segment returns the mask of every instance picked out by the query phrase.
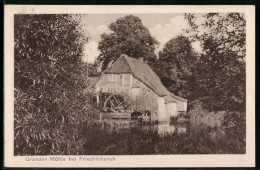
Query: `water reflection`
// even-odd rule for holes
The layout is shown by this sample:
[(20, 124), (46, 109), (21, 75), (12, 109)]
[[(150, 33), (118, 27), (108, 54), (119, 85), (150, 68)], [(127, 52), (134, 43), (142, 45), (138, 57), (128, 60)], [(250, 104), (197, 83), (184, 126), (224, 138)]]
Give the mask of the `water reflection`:
[(172, 125), (168, 124), (164, 123), (166, 124), (158, 124), (157, 127), (158, 130), (157, 131), (160, 136), (171, 135), (172, 134), (176, 131), (176, 127)]
[(148, 122), (147, 124), (138, 122), (140, 123), (135, 122), (129, 123), (119, 122), (121, 123), (110, 123), (110, 127), (109, 125), (106, 130), (111, 133), (113, 132), (122, 133), (134, 133), (137, 129), (138, 131), (156, 133), (160, 136), (162, 137), (171, 135), (175, 133), (176, 134), (183, 134), (187, 132), (187, 124), (180, 124), (176, 123), (174, 124), (169, 122), (165, 123), (149, 124)]
[[(167, 123), (158, 123), (160, 124), (156, 124), (149, 127), (151, 127), (157, 132), (159, 136), (166, 136), (171, 135), (175, 133), (179, 134), (186, 133), (187, 129), (188, 128), (184, 125), (173, 124)], [(144, 126), (143, 128), (145, 128)]]

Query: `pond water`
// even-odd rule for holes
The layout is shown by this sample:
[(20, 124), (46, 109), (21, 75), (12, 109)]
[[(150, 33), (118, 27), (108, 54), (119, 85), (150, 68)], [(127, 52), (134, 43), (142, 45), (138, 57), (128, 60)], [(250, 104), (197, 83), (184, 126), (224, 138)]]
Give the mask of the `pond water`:
[(134, 122), (128, 123), (130, 122), (124, 122), (120, 123), (106, 123), (110, 125), (104, 126), (104, 130), (110, 133), (139, 133), (143, 132), (156, 134), (161, 137), (168, 136), (170, 136), (174, 134), (183, 134), (188, 133), (190, 128), (190, 124), (188, 123), (181, 123), (183, 124), (172, 122), (154, 123)]
[(158, 123), (141, 122), (141, 121), (108, 120), (97, 123), (100, 125), (97, 128), (88, 130), (86, 136), (87, 141), (84, 153), (89, 154), (113, 154), (117, 155), (152, 154), (210, 154), (221, 153), (219, 154), (228, 153), (244, 153), (245, 149), (245, 143), (236, 136), (230, 136), (223, 127), (209, 127), (205, 125), (197, 125), (187, 122), (181, 123), (177, 121)]
[(216, 137), (221, 138), (225, 137), (225, 132), (219, 127), (210, 127), (206, 125), (199, 125), (188, 122), (186, 122), (180, 123), (176, 121), (172, 121), (160, 123), (153, 123), (138, 121), (125, 121), (118, 123), (118, 121), (115, 121), (111, 122), (105, 122), (102, 129), (110, 134), (114, 133), (121, 134), (140, 134), (144, 133), (149, 134), (156, 134), (157, 136), (162, 138), (167, 137), (182, 135), (192, 135), (197, 134), (206, 133), (210, 139), (214, 140)]

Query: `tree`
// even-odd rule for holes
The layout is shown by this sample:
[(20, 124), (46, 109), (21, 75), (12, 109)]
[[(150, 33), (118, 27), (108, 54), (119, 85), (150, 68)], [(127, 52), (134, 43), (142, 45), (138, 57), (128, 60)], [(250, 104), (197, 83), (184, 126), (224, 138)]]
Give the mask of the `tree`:
[(162, 51), (159, 52), (159, 59), (156, 63), (157, 67), (154, 66), (155, 69), (157, 73), (161, 79), (163, 84), (171, 91), (175, 94), (190, 98), (190, 95), (189, 88), (192, 82), (190, 80), (193, 74), (193, 67), (196, 60), (196, 56), (193, 50), (192, 51), (191, 43), (188, 39), (187, 37), (181, 36), (176, 37), (178, 38), (174, 38), (168, 41), (164, 47)]
[(87, 37), (84, 37), (80, 29), (80, 26), (74, 15), (15, 15), (14, 21), (14, 36), (15, 40), (14, 59), (15, 73), (14, 77), (15, 97), (15, 111), (14, 115), (15, 119), (15, 155), (52, 154), (76, 154), (80, 151), (78, 147), (82, 145), (78, 134), (82, 126), (81, 124), (85, 123), (89, 120), (92, 110), (88, 103), (88, 99), (84, 92), (89, 88), (86, 83), (85, 77), (86, 69), (81, 59), (83, 44), (87, 41)]
[[(246, 41), (246, 21), (242, 13), (229, 13), (225, 14), (213, 13), (209, 13), (204, 15), (200, 16), (193, 14), (185, 14), (185, 17), (189, 22), (191, 29), (187, 30), (188, 33), (192, 33), (190, 35), (192, 38), (200, 41), (206, 45), (205, 42), (209, 39), (215, 42), (215, 44), (218, 49), (218, 51), (223, 53), (227, 52), (231, 52), (236, 53), (236, 59), (244, 61), (246, 53), (246, 49), (245, 45)], [(197, 17), (203, 18), (202, 22), (197, 22)]]
[(205, 54), (200, 55), (200, 60), (196, 64), (196, 76), (195, 80), (197, 80), (197, 89), (200, 89), (199, 99), (211, 110), (239, 110), (241, 111), (245, 109), (245, 63), (234, 58), (238, 57), (234, 53), (230, 52), (222, 52), (216, 48), (216, 45), (214, 41), (209, 39), (205, 42), (204, 46)]
[(145, 61), (150, 57), (156, 57), (154, 53), (155, 47), (158, 43), (150, 34), (148, 29), (143, 25), (141, 20), (137, 17), (132, 15), (127, 16), (119, 19), (114, 23), (109, 24), (109, 29), (113, 32), (110, 34), (102, 34), (99, 44), (98, 48), (101, 52), (99, 58), (99, 62), (102, 66), (102, 70), (104, 70), (108, 67), (109, 63), (113, 63), (121, 54), (125, 54), (129, 56), (134, 58), (138, 58), (143, 57)]
[[(198, 16), (194, 14), (186, 14), (186, 18), (189, 22), (191, 27), (187, 32), (191, 39), (192, 40), (197, 40), (201, 42), (203, 50), (196, 65), (196, 76), (193, 80), (197, 81), (196, 91), (199, 91), (198, 98), (211, 110), (234, 110), (245, 111), (245, 63), (246, 49), (245, 45), (246, 35), (246, 22), (243, 14), (237, 13), (220, 14), (216, 13), (209, 13), (203, 16)], [(203, 18), (203, 22), (198, 24), (197, 16)]]
[(97, 63), (95, 62), (96, 63), (91, 64), (93, 63), (89, 63), (87, 64), (88, 68), (88, 75), (91, 76), (96, 76), (100, 74)]

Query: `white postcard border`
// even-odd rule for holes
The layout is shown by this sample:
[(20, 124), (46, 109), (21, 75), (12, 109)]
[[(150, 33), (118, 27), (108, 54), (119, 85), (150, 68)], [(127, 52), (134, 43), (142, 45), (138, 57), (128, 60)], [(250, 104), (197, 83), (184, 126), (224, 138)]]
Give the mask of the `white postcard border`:
[[(255, 166), (255, 7), (251, 5), (212, 5), (190, 6), (180, 5), (176, 6), (172, 5), (166, 6), (162, 5), (132, 6), (127, 6), (119, 5), (115, 6), (93, 5), (84, 6), (80, 5), (29, 5), (5, 5), (4, 28), (4, 115), (4, 166), (7, 167), (250, 167)], [(246, 154), (230, 154), (216, 155), (210, 154), (198, 155), (125, 155), (121, 156), (115, 155), (103, 155), (93, 156), (89, 155), (75, 156), (14, 156), (14, 72), (14, 14), (55, 14), (68, 13), (72, 14), (79, 13), (91, 13), (95, 14), (102, 13), (155, 13), (160, 13), (200, 13), (217, 12), (221, 13), (232, 12), (242, 12), (246, 14), (246, 102)], [(25, 161), (30, 158), (47, 158), (47, 161)], [(51, 157), (57, 158), (57, 161), (50, 161)], [(80, 161), (80, 157), (86, 158), (86, 161)], [(69, 158), (76, 158), (76, 161), (69, 161)], [(105, 158), (109, 158), (104, 162)], [(62, 160), (64, 157), (65, 161)]]

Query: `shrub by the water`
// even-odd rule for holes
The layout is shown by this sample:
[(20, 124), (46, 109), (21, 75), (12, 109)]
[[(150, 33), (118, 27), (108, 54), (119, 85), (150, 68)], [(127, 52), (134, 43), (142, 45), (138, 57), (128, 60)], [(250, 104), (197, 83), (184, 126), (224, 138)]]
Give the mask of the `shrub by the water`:
[(221, 127), (224, 120), (224, 117), (226, 113), (225, 111), (211, 112), (210, 113), (207, 109), (203, 108), (202, 103), (198, 102), (196, 103), (195, 103), (189, 111), (188, 114), (190, 118), (191, 123), (197, 125), (204, 124), (211, 127)]
[[(191, 124), (194, 125), (193, 130), (196, 130), (197, 127), (205, 126), (209, 128), (214, 128), (221, 133), (214, 134), (214, 139), (213, 137), (212, 141), (217, 144), (221, 143), (221, 145), (217, 145), (216, 150), (218, 152), (224, 152), (228, 151), (228, 153), (245, 153), (246, 141), (246, 116), (245, 112), (223, 111), (214, 112), (210, 112), (202, 107), (202, 103), (195, 103), (188, 113), (190, 120)], [(223, 141), (221, 137), (219, 139), (218, 137), (223, 135), (223, 132), (225, 135), (225, 140)]]

